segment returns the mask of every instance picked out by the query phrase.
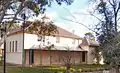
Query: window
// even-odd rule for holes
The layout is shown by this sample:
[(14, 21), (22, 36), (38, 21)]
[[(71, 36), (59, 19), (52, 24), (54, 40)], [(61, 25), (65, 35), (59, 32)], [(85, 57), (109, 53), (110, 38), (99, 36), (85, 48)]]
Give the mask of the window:
[(85, 62), (85, 52), (82, 52), (82, 62)]
[(43, 42), (45, 42), (45, 36), (43, 36), (42, 39)]
[(12, 47), (12, 52), (14, 52), (14, 42), (13, 40)]
[(56, 43), (60, 43), (60, 37), (56, 37)]
[(11, 40), (10, 42), (10, 53), (11, 51)]
[(15, 41), (15, 52), (17, 52), (17, 41)]

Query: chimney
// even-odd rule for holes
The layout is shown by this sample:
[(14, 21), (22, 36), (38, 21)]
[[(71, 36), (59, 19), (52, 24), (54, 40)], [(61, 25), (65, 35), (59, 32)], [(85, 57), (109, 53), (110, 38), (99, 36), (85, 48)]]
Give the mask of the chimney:
[(75, 30), (72, 30), (73, 35), (75, 32)]

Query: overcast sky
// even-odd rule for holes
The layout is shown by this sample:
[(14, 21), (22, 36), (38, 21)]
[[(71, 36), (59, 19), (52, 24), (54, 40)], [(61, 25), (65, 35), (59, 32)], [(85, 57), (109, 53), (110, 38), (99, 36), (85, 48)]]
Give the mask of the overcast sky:
[(79, 35), (79, 36), (83, 37), (85, 33), (91, 31), (82, 25), (68, 21), (67, 21), (62, 18), (70, 19), (74, 20), (74, 16), (73, 18), (74, 15), (78, 22), (79, 21), (81, 23), (82, 23), (88, 27), (90, 28), (94, 28), (94, 25), (92, 25), (97, 23), (97, 22), (95, 18), (90, 16), (91, 15), (85, 15), (89, 13), (87, 12), (90, 11), (90, 7), (88, 1), (89, 0), (76, 0), (71, 4), (73, 5), (68, 6), (64, 4), (60, 6), (55, 3), (49, 8), (47, 8), (46, 15), (50, 17), (54, 22), (55, 24), (71, 32), (73, 31), (71, 30), (75, 30), (75, 34)]
[[(89, 13), (89, 11), (95, 10), (91, 7), (94, 6), (92, 3), (92, 6), (89, 4), (89, 0), (74, 0), (74, 3), (73, 1), (72, 5), (67, 6), (66, 4), (62, 4), (61, 6), (57, 5), (59, 4), (53, 3), (51, 7), (48, 7), (45, 13), (49, 18), (50, 16), (50, 19), (54, 21), (55, 25), (56, 25), (65, 29), (71, 32), (74, 30), (76, 35), (81, 36), (79, 37), (84, 37), (84, 34), (87, 32), (91, 32), (91, 30), (87, 29), (90, 28), (90, 29), (94, 30), (95, 26), (94, 25), (98, 23), (98, 20), (94, 17), (90, 15), (88, 15)], [(80, 23), (84, 24), (85, 25), (84, 27), (83, 25), (72, 22), (71, 22), (63, 19), (66, 19), (75, 20), (75, 17), (77, 21)], [(38, 17), (38, 19), (42, 17), (38, 16), (37, 19)], [(85, 26), (87, 26), (89, 28), (86, 28)]]

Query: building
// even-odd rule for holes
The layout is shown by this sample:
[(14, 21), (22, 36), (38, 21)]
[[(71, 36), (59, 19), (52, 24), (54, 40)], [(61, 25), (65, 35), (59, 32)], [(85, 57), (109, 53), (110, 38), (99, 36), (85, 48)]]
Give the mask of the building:
[[(65, 63), (69, 63), (69, 62), (75, 65), (84, 64), (90, 64), (94, 63), (90, 59), (91, 57), (89, 53), (89, 48), (84, 47), (89, 45), (85, 45), (81, 44), (83, 39), (78, 36), (65, 30), (65, 29), (58, 27), (59, 34), (58, 34), (54, 36), (46, 36), (42, 38), (40, 38), (36, 35), (34, 34), (30, 34), (25, 32), (24, 34), (24, 38), (23, 37), (23, 33), (21, 29), (17, 29), (9, 33), (9, 34), (6, 41), (6, 59), (7, 63), (16, 64), (20, 64), (20, 65), (24, 63), (26, 65), (40, 65), (44, 66), (57, 65), (64, 65)], [(46, 48), (50, 46), (53, 46), (49, 49), (50, 48)], [(24, 40), (24, 44), (23, 44), (23, 40)], [(78, 46), (80, 45), (81, 47)], [(23, 46), (24, 45), (24, 48)], [(71, 61), (68, 61), (69, 60)]]
[[(96, 59), (95, 55), (92, 53), (95, 53), (95, 49), (98, 49), (99, 47), (99, 43), (97, 41), (93, 40), (91, 40), (84, 38), (82, 41), (81, 45), (80, 43), (81, 48), (82, 48), (87, 51), (87, 64), (95, 64), (97, 62)], [(105, 64), (103, 63), (103, 59), (102, 55), (100, 55), (100, 59), (99, 64)], [(99, 54), (102, 54), (101, 53), (100, 51)]]

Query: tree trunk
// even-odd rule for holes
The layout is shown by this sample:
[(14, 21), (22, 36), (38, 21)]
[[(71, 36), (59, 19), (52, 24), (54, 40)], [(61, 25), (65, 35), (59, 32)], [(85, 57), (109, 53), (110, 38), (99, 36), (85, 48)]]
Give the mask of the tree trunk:
[(71, 73), (71, 71), (70, 70), (66, 70), (66, 73)]
[(117, 67), (115, 68), (116, 72), (117, 73), (119, 73), (119, 67)]
[(95, 58), (97, 59), (97, 62), (95, 63), (99, 64), (101, 63), (99, 63), (100, 61), (99, 57)]
[(66, 64), (66, 73), (70, 73), (70, 68), (71, 68), (70, 64)]

